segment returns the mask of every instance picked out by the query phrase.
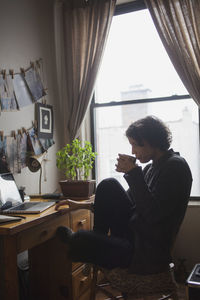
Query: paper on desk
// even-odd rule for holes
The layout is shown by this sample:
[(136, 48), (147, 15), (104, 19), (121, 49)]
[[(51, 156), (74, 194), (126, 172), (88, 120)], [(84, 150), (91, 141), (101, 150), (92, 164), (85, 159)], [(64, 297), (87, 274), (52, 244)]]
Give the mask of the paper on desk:
[(11, 216), (1, 215), (0, 216), (0, 223), (10, 222), (14, 221), (12, 222), (17, 221), (23, 220), (21, 219), (23, 218)]

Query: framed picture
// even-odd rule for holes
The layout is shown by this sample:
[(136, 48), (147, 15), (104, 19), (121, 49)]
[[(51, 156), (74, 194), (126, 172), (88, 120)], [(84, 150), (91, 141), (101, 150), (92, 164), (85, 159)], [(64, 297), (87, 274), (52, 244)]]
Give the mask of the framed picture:
[(37, 128), (37, 134), (38, 138), (50, 139), (53, 138), (53, 107), (50, 105), (43, 104), (39, 103), (36, 103), (36, 110)]

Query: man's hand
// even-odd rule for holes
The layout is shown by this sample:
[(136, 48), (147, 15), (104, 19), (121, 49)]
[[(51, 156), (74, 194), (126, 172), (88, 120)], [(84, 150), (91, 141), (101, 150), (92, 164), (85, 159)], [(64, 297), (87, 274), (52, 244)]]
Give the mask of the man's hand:
[(118, 172), (128, 173), (131, 170), (137, 166), (138, 165), (134, 162), (136, 162), (136, 158), (133, 156), (131, 156), (123, 154), (119, 154), (119, 157), (117, 159), (116, 170)]
[[(71, 199), (67, 199), (60, 201), (56, 204), (55, 209), (56, 210), (60, 210), (58, 209), (62, 206), (68, 205), (71, 210), (75, 210), (79, 208), (79, 203), (77, 201), (69, 200)], [(68, 208), (64, 208), (64, 210), (69, 210)]]

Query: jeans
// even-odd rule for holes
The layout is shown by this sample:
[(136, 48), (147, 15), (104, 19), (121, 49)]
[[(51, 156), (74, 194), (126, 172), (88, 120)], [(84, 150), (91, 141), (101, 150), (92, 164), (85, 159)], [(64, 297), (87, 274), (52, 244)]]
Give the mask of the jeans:
[(104, 268), (111, 269), (117, 267), (125, 268), (129, 266), (133, 252), (133, 237), (129, 225), (129, 220), (133, 206), (132, 202), (127, 193), (123, 188), (118, 181), (112, 178), (110, 178), (102, 181), (97, 187), (94, 206), (94, 226), (93, 231), (80, 230), (72, 234), (69, 244), (69, 254), (72, 260), (82, 262), (94, 264)]

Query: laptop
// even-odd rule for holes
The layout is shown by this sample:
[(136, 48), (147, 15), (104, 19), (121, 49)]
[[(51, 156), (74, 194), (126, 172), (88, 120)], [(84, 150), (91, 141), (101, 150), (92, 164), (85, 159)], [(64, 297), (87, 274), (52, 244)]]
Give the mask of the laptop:
[(42, 212), (55, 204), (55, 201), (43, 202), (31, 202), (23, 202), (17, 187), (16, 183), (12, 174), (13, 173), (3, 173), (5, 174), (0, 174), (0, 213), (3, 214), (37, 214)]

